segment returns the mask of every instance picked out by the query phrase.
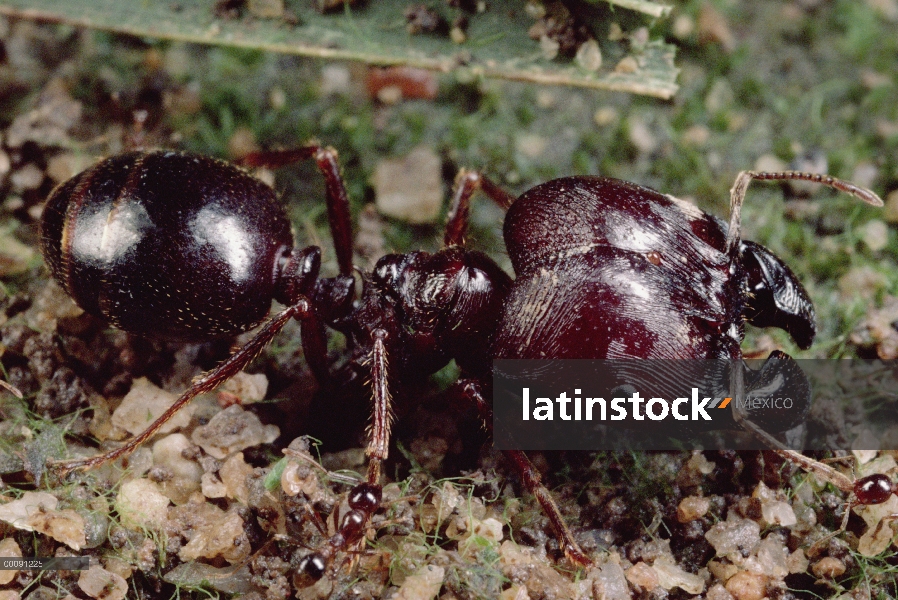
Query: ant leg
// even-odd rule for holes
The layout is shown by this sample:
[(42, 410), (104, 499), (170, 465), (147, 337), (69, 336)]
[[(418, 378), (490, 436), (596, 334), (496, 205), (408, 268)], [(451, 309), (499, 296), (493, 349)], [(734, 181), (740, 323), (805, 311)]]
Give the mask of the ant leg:
[(4, 389), (18, 398), (21, 399), (24, 397), (22, 392), (17, 388), (4, 380), (0, 379), (0, 388)]
[(838, 529), (833, 531), (816, 541), (808, 548), (807, 555), (810, 557), (815, 557), (829, 540), (844, 533), (847, 529), (851, 511), (855, 504), (850, 497), (846, 503), (845, 510), (841, 523)]
[[(563, 552), (572, 562), (584, 566), (589, 566), (593, 564), (574, 539), (557, 506), (550, 491), (542, 484), (540, 475), (538, 471), (523, 451), (515, 450), (504, 450), (504, 454), (511, 461), (522, 480), (527, 490), (535, 497), (554, 528)], [(463, 395), (475, 405), (487, 429), (492, 431), (493, 415), (491, 405), (483, 396), (480, 383), (475, 380), (460, 380), (456, 385), (460, 387)]]
[(458, 172), (455, 182), (444, 237), (444, 247), (463, 246), (469, 217), (470, 200), (476, 190), (481, 190), (503, 209), (508, 209), (514, 201), (515, 197), (506, 192), (488, 178), (477, 172), (463, 169)]
[(323, 325), (314, 308), (309, 305), (307, 310), (302, 310), (294, 317), (300, 322), (300, 334), (304, 357), (319, 385), (326, 385), (331, 379), (327, 358), (327, 341)]
[(293, 149), (252, 153), (242, 158), (238, 163), (247, 166), (277, 168), (308, 159), (314, 159), (325, 180), (328, 217), (341, 276), (353, 276), (352, 257), (352, 237), (349, 201), (339, 163), (337, 151), (330, 147), (325, 147), (315, 144)]
[(742, 401), (745, 397), (745, 376), (742, 361), (731, 361), (730, 368), (730, 396), (734, 401), (732, 405), (733, 419), (741, 427), (784, 459), (798, 466), (804, 470), (833, 485), (845, 493), (851, 494), (854, 489), (854, 481), (839, 471), (828, 465), (789, 448), (757, 424), (751, 420)]
[[(879, 537), (879, 533), (883, 527), (887, 527), (892, 528), (892, 523), (898, 521), (898, 514), (892, 514), (882, 518), (877, 525), (872, 536), (874, 539)], [(894, 529), (891, 534), (893, 534), (892, 539), (894, 539), (895, 535)]]
[(731, 190), (731, 201), (730, 206), (731, 214), (727, 238), (726, 250), (728, 254), (738, 251), (741, 232), (741, 209), (749, 183), (754, 179), (768, 181), (801, 180), (819, 183), (854, 196), (868, 204), (879, 207), (883, 206), (882, 200), (873, 191), (856, 185), (850, 182), (832, 177), (827, 175), (796, 171), (774, 172), (743, 171), (738, 174)]
[(391, 410), (392, 400), (388, 384), (388, 359), (386, 351), (386, 344), (387, 334), (383, 329), (378, 329), (373, 332), (373, 349), (371, 359), (371, 378), (373, 402), (372, 421), (368, 432), (369, 438), (366, 454), (369, 460), (367, 476), (367, 482), (371, 485), (378, 485), (380, 479), (382, 462), (388, 457), (389, 443), (392, 417)]
[(210, 392), (229, 379), (249, 364), (285, 325), (291, 317), (303, 318), (314, 310), (307, 298), (302, 298), (271, 319), (252, 339), (215, 368), (195, 379), (189, 388), (164, 412), (156, 420), (140, 433), (129, 440), (122, 446), (114, 450), (88, 458), (65, 461), (55, 461), (50, 465), (64, 475), (76, 469), (90, 469), (128, 455), (144, 443), (190, 401), (199, 394)]
[(852, 468), (856, 465), (857, 459), (854, 455), (846, 455), (844, 456), (839, 456), (820, 459), (819, 463), (820, 462), (827, 464), (842, 464), (851, 463)]

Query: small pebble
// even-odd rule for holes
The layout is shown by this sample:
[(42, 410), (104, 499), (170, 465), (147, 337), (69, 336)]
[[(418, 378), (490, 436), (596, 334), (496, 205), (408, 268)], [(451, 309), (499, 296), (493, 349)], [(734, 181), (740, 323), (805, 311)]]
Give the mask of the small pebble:
[(704, 581), (702, 577), (688, 572), (683, 569), (676, 564), (672, 556), (668, 555), (663, 555), (654, 561), (652, 568), (657, 575), (658, 579), (658, 585), (662, 588), (668, 590), (678, 587), (687, 593), (695, 595), (701, 593), (704, 589)]
[(547, 60), (553, 60), (558, 56), (560, 48), (560, 43), (547, 35), (542, 35), (539, 39), (539, 46), (543, 58)]
[(716, 583), (709, 589), (706, 595), (706, 600), (733, 600), (733, 596), (729, 593), (723, 585), (719, 583)]
[(896, 534), (895, 529), (896, 521), (883, 523), (883, 519), (898, 514), (898, 496), (893, 494), (886, 502), (876, 505), (868, 505), (854, 509), (865, 521), (867, 525), (867, 529), (861, 537), (858, 543), (858, 552), (864, 556), (875, 556), (883, 552), (892, 544)]
[(711, 527), (704, 536), (714, 548), (719, 556), (725, 556), (735, 552), (745, 555), (752, 553), (760, 542), (760, 525), (755, 521), (732, 516), (734, 511), (730, 511), (729, 517), (726, 521), (720, 522)]
[(617, 121), (619, 115), (617, 109), (613, 107), (601, 107), (593, 114), (593, 119), (597, 126), (603, 127), (611, 124)]
[(698, 37), (700, 42), (705, 43), (713, 42), (718, 43), (725, 53), (730, 53), (736, 48), (736, 39), (724, 15), (716, 9), (712, 3), (708, 2), (704, 2), (701, 6), (697, 22)]
[(264, 373), (252, 374), (240, 371), (233, 377), (221, 385), (217, 390), (230, 393), (238, 397), (243, 405), (259, 402), (263, 400), (267, 394), (268, 384), (268, 379)]
[(809, 566), (809, 561), (802, 548), (798, 548), (787, 557), (786, 566), (790, 574), (805, 573)]
[(590, 39), (583, 43), (577, 51), (575, 57), (575, 62), (582, 68), (588, 71), (593, 72), (600, 71), (602, 64), (602, 56), (601, 51), (596, 40)]
[(657, 572), (650, 566), (644, 562), (640, 561), (625, 571), (626, 577), (631, 584), (639, 589), (650, 591), (655, 589), (659, 584), (659, 578)]
[(433, 565), (426, 565), (411, 575), (406, 578), (393, 598), (396, 600), (430, 600), (437, 597), (443, 582), (445, 575), (445, 568)]
[(686, 39), (694, 33), (696, 26), (696, 24), (693, 18), (687, 15), (679, 15), (673, 20), (672, 31), (674, 36), (682, 40)]
[(126, 596), (128, 589), (128, 585), (124, 578), (99, 566), (91, 566), (88, 570), (80, 572), (78, 583), (79, 588), (88, 596), (99, 600), (123, 600)]
[[(134, 381), (130, 390), (112, 416), (112, 424), (127, 431), (132, 434), (137, 434), (141, 432), (175, 402), (177, 396), (159, 388), (144, 378), (139, 378)], [(160, 428), (159, 433), (170, 433), (178, 429), (186, 427), (190, 422), (194, 409), (192, 404), (188, 404), (179, 411), (164, 425)]]
[(57, 510), (59, 500), (50, 493), (27, 491), (19, 498), (0, 506), (0, 521), (5, 521), (17, 529), (42, 533), (56, 540), (65, 544), (74, 550), (79, 550), (86, 545), (86, 524), (84, 518), (74, 510), (69, 509)]
[(253, 446), (272, 442), (279, 436), (279, 428), (274, 425), (263, 425), (257, 416), (253, 412), (245, 411), (240, 405), (233, 405), (215, 415), (208, 424), (196, 428), (192, 434), (191, 439), (207, 453), (218, 459), (223, 459), (231, 454)]
[(631, 600), (631, 595), (624, 570), (620, 565), (610, 560), (601, 566), (598, 570), (593, 581), (593, 594), (595, 598), (600, 598), (604, 600)]
[(220, 556), (232, 564), (245, 560), (249, 556), (251, 549), (244, 527), (243, 520), (234, 512), (226, 512), (210, 503), (183, 505), (170, 509), (167, 530), (179, 532), (189, 540), (187, 544), (181, 547), (178, 553), (181, 560), (188, 561), (204, 558), (212, 559)]
[(10, 183), (12, 184), (13, 190), (20, 193), (29, 190), (37, 189), (43, 181), (44, 177), (43, 171), (33, 163), (28, 163), (14, 171), (10, 177)]
[(769, 533), (759, 545), (754, 555), (744, 561), (743, 566), (750, 571), (764, 575), (773, 580), (779, 580), (788, 575), (789, 571), (786, 565), (788, 557), (788, 551), (783, 537), (775, 533)]
[(629, 121), (629, 139), (631, 143), (640, 153), (647, 154), (653, 153), (659, 146), (659, 142), (657, 137), (652, 131), (644, 119), (638, 116), (632, 116)]
[[(498, 596), (498, 600), (530, 600), (530, 597), (525, 587), (513, 583), (509, 588), (502, 591)], [(627, 596), (627, 600), (629, 600), (629, 596)]]
[(545, 555), (540, 556), (532, 549), (521, 547), (508, 539), (500, 545), (499, 551), (500, 559), (499, 564), (505, 577), (525, 586), (531, 598), (542, 598), (548, 600), (562, 600), (574, 597), (571, 582), (550, 566), (546, 560)]
[(614, 70), (616, 73), (629, 74), (636, 73), (639, 69), (639, 65), (635, 58), (631, 56), (626, 56), (616, 64)]
[(227, 487), (215, 473), (204, 473), (201, 478), (201, 490), (204, 496), (211, 499), (214, 498), (223, 498), (227, 496)]
[[(20, 547), (12, 537), (8, 537), (0, 541), (0, 556), (10, 558), (22, 558), (22, 553)], [(0, 570), (0, 585), (5, 585), (14, 580), (18, 572), (16, 569), (9, 569), (7, 570)]]
[(543, 155), (549, 145), (549, 140), (546, 138), (537, 134), (529, 133), (523, 133), (516, 138), (516, 148), (520, 153), (529, 158), (537, 158)]
[(152, 449), (154, 465), (164, 467), (170, 470), (174, 476), (183, 478), (193, 481), (199, 482), (202, 474), (202, 469), (197, 462), (184, 458), (184, 453), (193, 446), (187, 437), (180, 433), (174, 433), (161, 439), (154, 444)]
[(348, 94), (351, 90), (351, 77), (349, 69), (345, 65), (339, 64), (330, 64), (322, 67), (319, 86), (322, 95), (343, 94)]
[(126, 580), (130, 578), (136, 568), (126, 561), (116, 557), (106, 557), (103, 562), (105, 569), (120, 576)]
[(791, 505), (778, 497), (773, 491), (761, 482), (755, 489), (751, 496), (761, 500), (761, 505), (762, 517), (767, 524), (787, 527), (797, 524), (797, 519)]
[(224, 463), (219, 471), (220, 478), (226, 489), (226, 496), (232, 498), (236, 499), (245, 505), (249, 505), (249, 491), (247, 485), (247, 477), (253, 474), (253, 468), (245, 462), (244, 457), (242, 452), (237, 452), (228, 458)]
[(889, 229), (885, 221), (874, 219), (867, 222), (861, 229), (861, 236), (863, 241), (872, 252), (878, 252), (886, 248), (889, 242)]
[(11, 167), (11, 162), (8, 154), (0, 148), (0, 181), (2, 181), (2, 178), (10, 171)]
[(855, 166), (850, 179), (852, 183), (859, 186), (869, 188), (873, 186), (879, 176), (880, 170), (874, 163), (866, 161), (862, 161)]
[(115, 505), (123, 525), (128, 528), (136, 530), (145, 529), (161, 531), (166, 522), (170, 499), (162, 493), (160, 486), (154, 482), (144, 478), (127, 481), (121, 486), (117, 495)]
[(735, 575), (726, 582), (725, 589), (733, 596), (734, 600), (761, 600), (766, 597), (767, 576), (747, 571), (741, 571)]
[(834, 579), (842, 575), (846, 570), (845, 564), (839, 559), (832, 557), (825, 557), (813, 564), (812, 571), (818, 578), (825, 579)]
[(238, 127), (232, 134), (228, 140), (227, 145), (228, 156), (232, 159), (239, 159), (260, 150), (255, 134), (249, 127)]
[(279, 18), (283, 16), (284, 10), (284, 0), (247, 0), (247, 9), (250, 14), (258, 18)]
[(679, 504), (677, 510), (677, 520), (681, 523), (686, 523), (701, 518), (707, 513), (710, 508), (710, 499), (699, 496), (690, 496), (683, 499)]
[(689, 146), (698, 147), (704, 146), (710, 138), (711, 132), (709, 128), (703, 125), (698, 124), (689, 127), (684, 132), (682, 137), (684, 142)]

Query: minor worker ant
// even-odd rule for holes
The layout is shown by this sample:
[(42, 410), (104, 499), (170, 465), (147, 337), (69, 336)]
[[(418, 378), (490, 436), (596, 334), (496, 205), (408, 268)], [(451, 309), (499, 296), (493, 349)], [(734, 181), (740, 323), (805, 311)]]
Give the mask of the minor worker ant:
[[(799, 452), (786, 447), (777, 440), (759, 428), (749, 420), (740, 421), (744, 427), (757, 438), (769, 446), (771, 450), (787, 461), (816, 476), (821, 480), (834, 486), (847, 495), (845, 511), (839, 528), (817, 540), (811, 546), (808, 551), (812, 556), (828, 541), (846, 531), (852, 508), (877, 505), (887, 502), (893, 494), (898, 496), (898, 486), (888, 474), (876, 473), (859, 478), (850, 477), (827, 464), (809, 457)], [(891, 522), (898, 520), (898, 513), (886, 516), (878, 522), (872, 538), (876, 538), (883, 527), (888, 527)]]

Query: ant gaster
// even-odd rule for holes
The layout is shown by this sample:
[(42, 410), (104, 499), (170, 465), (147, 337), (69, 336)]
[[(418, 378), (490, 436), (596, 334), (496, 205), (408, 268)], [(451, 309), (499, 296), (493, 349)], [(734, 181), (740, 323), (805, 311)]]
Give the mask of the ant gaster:
[[(331, 540), (302, 564), (309, 576), (320, 576), (333, 554), (359, 539), (376, 507), (382, 463), (388, 456), (392, 396), (403, 381), (434, 372), (454, 358), (464, 377), (455, 385), (474, 403), (487, 427), (491, 427), (491, 360), (497, 358), (741, 358), (742, 322), (785, 328), (802, 347), (810, 345), (815, 331), (813, 306), (794, 274), (771, 251), (740, 238), (740, 208), (751, 179), (817, 181), (875, 203), (879, 199), (871, 192), (830, 177), (804, 173), (740, 173), (732, 190), (729, 225), (682, 201), (630, 183), (607, 178), (569, 177), (537, 186), (516, 199), (480, 174), (463, 170), (456, 179), (442, 251), (385, 255), (363, 279), (362, 294), (356, 299), (348, 200), (334, 150), (313, 145), (297, 149), (252, 155), (243, 162), (250, 166), (278, 166), (313, 158), (325, 178), (328, 213), (340, 274), (330, 278), (319, 277), (320, 248), (294, 248), (286, 216), (269, 187), (222, 161), (173, 152), (131, 153), (109, 158), (60, 185), (49, 198), (42, 222), (42, 251), (55, 277), (83, 309), (131, 332), (161, 339), (196, 341), (240, 333), (262, 322), (274, 298), (288, 307), (268, 321), (250, 341), (213, 370), (198, 378), (158, 420), (117, 450), (95, 457), (60, 464), (62, 470), (95, 466), (133, 451), (194, 396), (211, 390), (246, 366), (292, 317), (300, 322), (303, 350), (312, 372), (324, 384), (332, 378), (326, 359), (325, 325), (346, 334), (351, 354), (347, 367), (370, 377), (373, 414), (366, 453), (369, 460), (366, 482), (349, 493), (360, 498)], [(505, 242), (517, 277), (514, 281), (488, 256), (465, 248), (469, 202), (478, 189), (508, 211), (504, 226)], [(537, 498), (555, 529), (564, 553), (576, 563), (589, 564), (536, 470), (522, 451), (506, 451), (528, 490)]]

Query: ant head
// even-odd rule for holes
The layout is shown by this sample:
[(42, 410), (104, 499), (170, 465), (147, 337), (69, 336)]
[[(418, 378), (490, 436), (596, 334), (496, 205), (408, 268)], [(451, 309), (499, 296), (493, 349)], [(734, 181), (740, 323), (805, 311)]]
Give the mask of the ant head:
[(756, 327), (777, 327), (786, 330), (801, 349), (806, 349), (810, 347), (816, 334), (815, 310), (811, 300), (798, 278), (781, 259), (762, 246), (751, 241), (741, 241), (739, 253), (742, 259), (742, 266), (745, 272), (748, 295), (744, 312), (744, 319)]
[(783, 261), (759, 244), (741, 240), (741, 211), (749, 183), (754, 179), (770, 181), (799, 180), (816, 182), (852, 195), (873, 206), (883, 206), (882, 200), (872, 191), (826, 175), (795, 171), (777, 172), (765, 172), (743, 171), (737, 177), (731, 190), (731, 214), (727, 233), (726, 250), (732, 272), (740, 262), (745, 272), (747, 289), (747, 301), (743, 317), (750, 323), (759, 327), (778, 327), (787, 331), (802, 350), (809, 348), (816, 334), (815, 312), (810, 298), (798, 279)]

